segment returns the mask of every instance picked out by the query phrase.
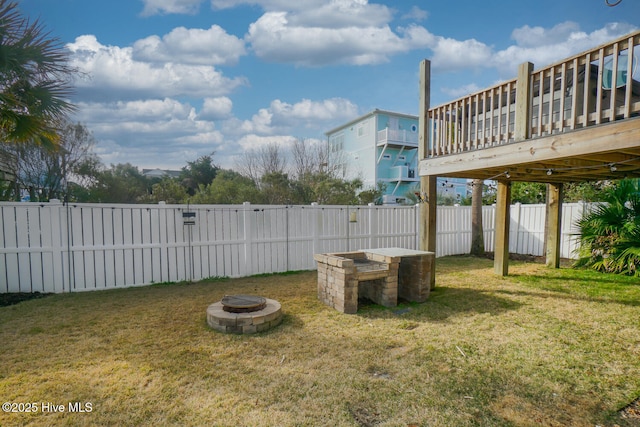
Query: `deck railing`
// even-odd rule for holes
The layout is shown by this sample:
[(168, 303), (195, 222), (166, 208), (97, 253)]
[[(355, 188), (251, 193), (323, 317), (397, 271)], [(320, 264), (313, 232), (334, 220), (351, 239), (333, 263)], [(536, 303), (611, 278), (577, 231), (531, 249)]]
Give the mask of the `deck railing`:
[(640, 115), (640, 31), (533, 72), (531, 64), (522, 64), (519, 77), (434, 108), (428, 110), (429, 134), (426, 157), (434, 157), (507, 144), (524, 140), (611, 122)]
[(415, 131), (410, 131), (399, 129), (394, 130), (394, 129), (385, 128), (377, 132), (377, 144), (379, 145), (387, 143), (390, 144), (397, 144), (399, 143), (404, 144), (413, 145), (417, 147), (418, 141), (418, 133)]

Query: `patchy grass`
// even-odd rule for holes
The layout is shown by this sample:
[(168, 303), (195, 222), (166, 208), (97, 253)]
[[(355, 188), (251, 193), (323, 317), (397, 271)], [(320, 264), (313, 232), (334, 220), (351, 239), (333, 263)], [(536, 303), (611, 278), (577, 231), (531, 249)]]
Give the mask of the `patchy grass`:
[[(640, 424), (628, 408), (640, 395), (640, 284), (628, 278), (567, 269), (550, 270), (536, 263), (512, 263), (509, 278), (494, 276), (490, 260), (467, 257), (438, 258), (437, 288), (425, 304), (403, 304), (392, 310), (366, 303), (356, 315), (343, 315), (321, 304), (316, 297), (316, 272), (148, 287), (88, 293), (57, 295), (0, 308), (0, 401), (39, 404), (39, 413), (0, 413), (0, 425), (103, 425), (340, 426), (631, 426)], [(261, 295), (281, 301), (285, 315), (282, 325), (261, 335), (225, 335), (208, 329), (205, 318), (206, 306), (231, 293)], [(91, 402), (91, 413), (68, 413), (68, 402)], [(65, 406), (65, 413), (43, 412), (43, 402)]]

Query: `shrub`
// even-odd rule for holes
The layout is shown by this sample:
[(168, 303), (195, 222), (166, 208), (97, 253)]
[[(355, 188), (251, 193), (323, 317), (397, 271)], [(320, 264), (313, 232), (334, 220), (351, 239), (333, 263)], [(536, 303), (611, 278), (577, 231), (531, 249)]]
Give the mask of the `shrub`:
[(577, 266), (587, 266), (599, 271), (640, 276), (640, 190), (638, 180), (622, 180), (605, 193), (605, 203), (597, 205), (590, 210), (585, 212), (581, 220), (577, 224), (580, 231)]

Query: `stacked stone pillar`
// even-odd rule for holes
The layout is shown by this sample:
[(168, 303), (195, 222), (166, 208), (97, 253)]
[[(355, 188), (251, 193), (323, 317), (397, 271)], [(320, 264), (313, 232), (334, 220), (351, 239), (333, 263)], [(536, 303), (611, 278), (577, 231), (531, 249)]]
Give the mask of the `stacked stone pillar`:
[(356, 270), (354, 260), (341, 257), (330, 254), (316, 254), (313, 258), (317, 261), (318, 269), (318, 298), (325, 304), (341, 312), (349, 314), (353, 314), (357, 312), (358, 301), (358, 282), (356, 276)]

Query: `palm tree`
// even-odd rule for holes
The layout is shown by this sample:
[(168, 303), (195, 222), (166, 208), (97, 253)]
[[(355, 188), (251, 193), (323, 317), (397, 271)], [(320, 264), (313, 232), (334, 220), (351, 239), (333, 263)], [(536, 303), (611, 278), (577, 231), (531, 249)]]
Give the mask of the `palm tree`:
[(577, 224), (580, 230), (578, 254), (580, 259), (575, 263), (579, 266), (589, 266), (599, 271), (619, 273), (640, 276), (640, 186), (638, 180), (622, 180), (605, 194), (605, 203), (597, 205), (591, 210), (586, 212), (581, 220)]
[(66, 100), (71, 93), (70, 78), (74, 70), (67, 64), (67, 54), (58, 40), (50, 37), (38, 20), (32, 22), (22, 17), (15, 2), (0, 0), (0, 141), (11, 142), (37, 141), (46, 145), (55, 145), (58, 139), (56, 125), (73, 110), (73, 106)]

